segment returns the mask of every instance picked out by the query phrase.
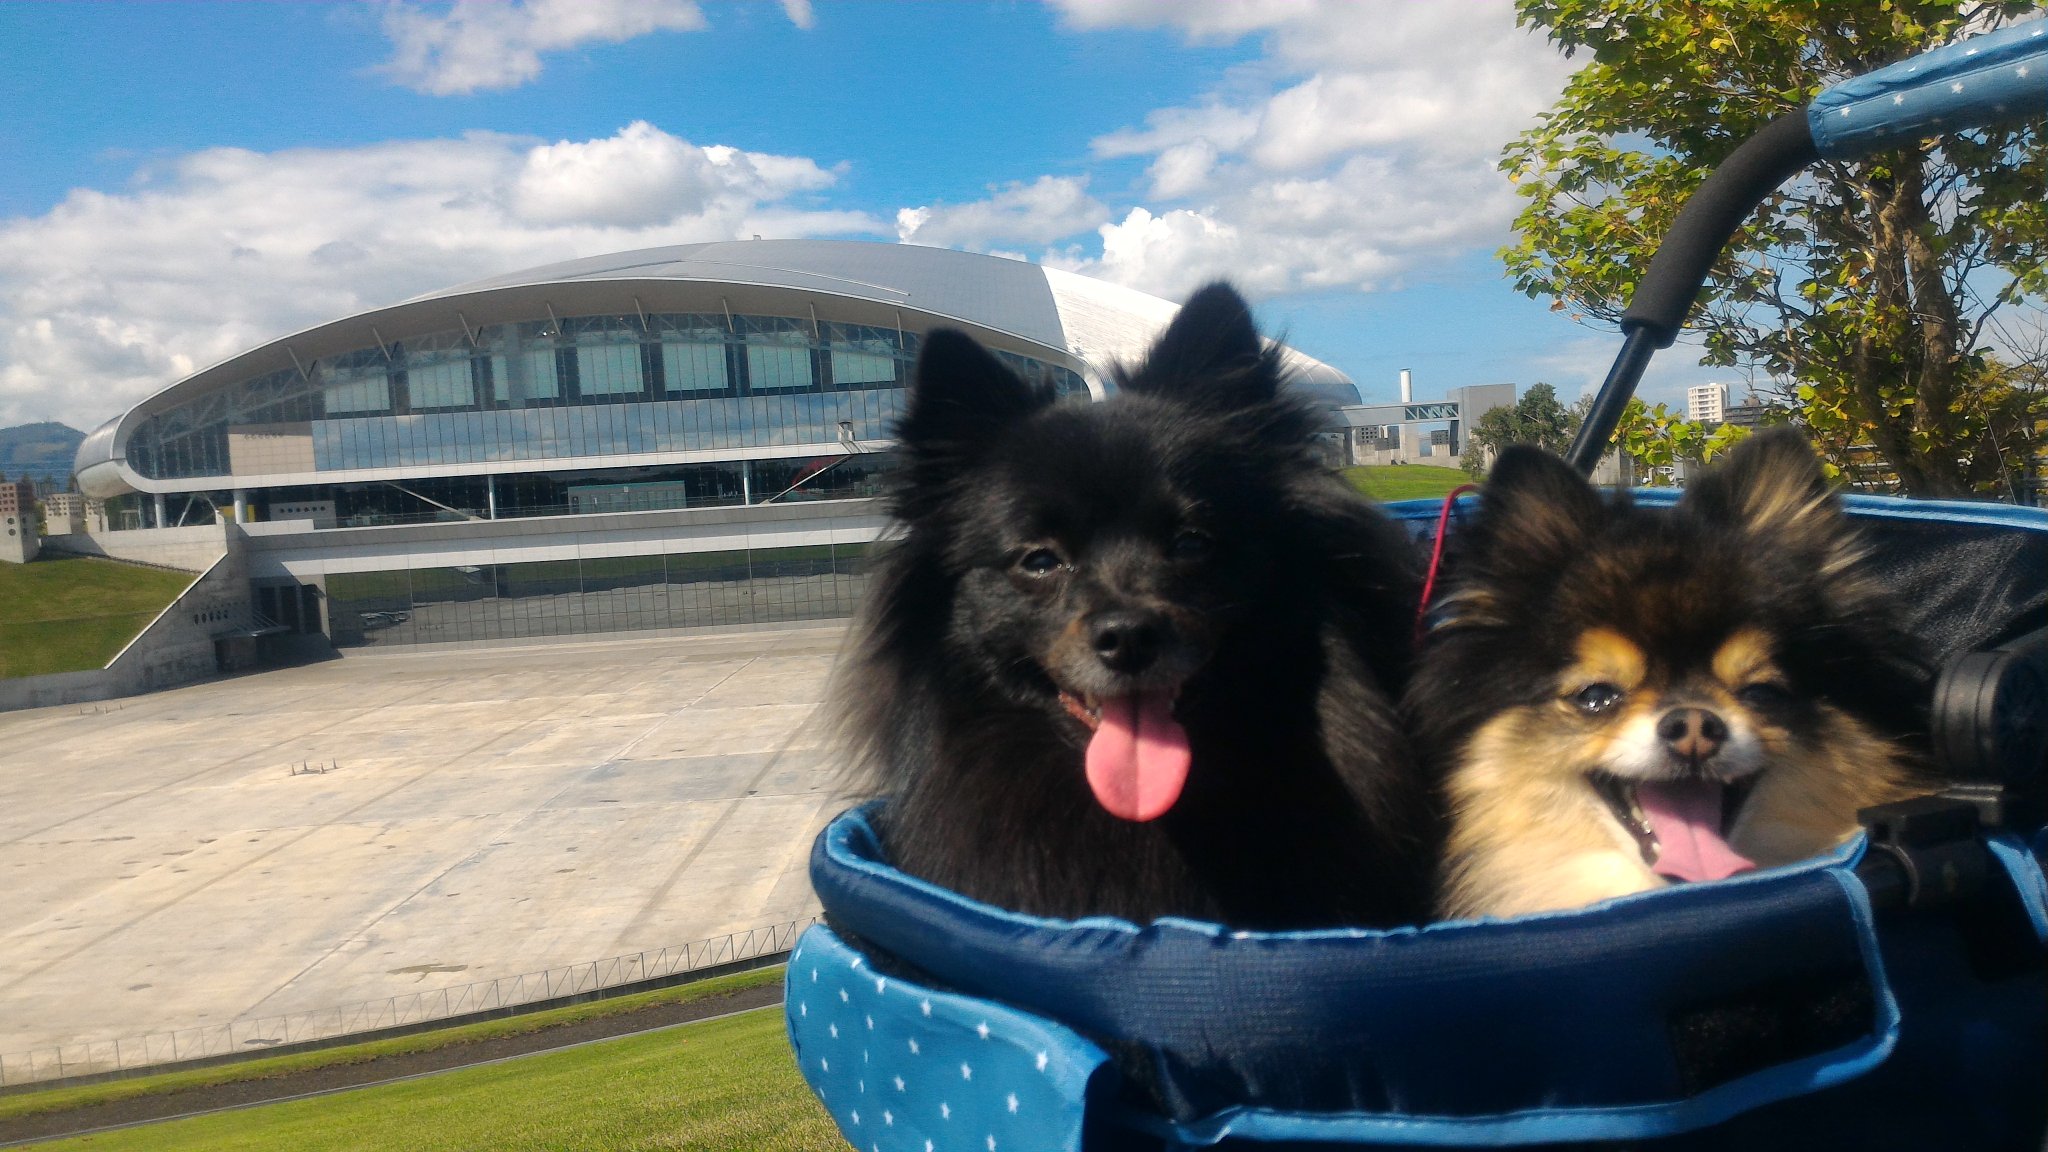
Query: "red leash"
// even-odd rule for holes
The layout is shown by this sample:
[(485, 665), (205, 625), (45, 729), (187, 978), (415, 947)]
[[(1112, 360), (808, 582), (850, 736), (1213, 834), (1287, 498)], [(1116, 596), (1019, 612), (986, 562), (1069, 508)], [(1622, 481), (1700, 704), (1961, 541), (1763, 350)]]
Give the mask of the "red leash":
[(1431, 558), (1417, 611), (1414, 633), (1415, 644), (1419, 647), (1425, 631), (1425, 622), (1436, 584), (1443, 555), (1448, 523), (1458, 497), (1465, 493), (1478, 490), (1479, 485), (1467, 483), (1457, 486), (1448, 493), (1444, 499), (1437, 523)]

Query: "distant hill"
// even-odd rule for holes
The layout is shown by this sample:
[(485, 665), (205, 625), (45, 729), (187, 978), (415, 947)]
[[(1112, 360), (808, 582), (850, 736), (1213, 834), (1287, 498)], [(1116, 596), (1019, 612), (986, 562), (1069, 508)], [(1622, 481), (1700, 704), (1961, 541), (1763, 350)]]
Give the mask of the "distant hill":
[(85, 434), (59, 422), (40, 422), (0, 429), (0, 475), (9, 481), (18, 479), (25, 473), (50, 490), (62, 491), (70, 475), (76, 452)]

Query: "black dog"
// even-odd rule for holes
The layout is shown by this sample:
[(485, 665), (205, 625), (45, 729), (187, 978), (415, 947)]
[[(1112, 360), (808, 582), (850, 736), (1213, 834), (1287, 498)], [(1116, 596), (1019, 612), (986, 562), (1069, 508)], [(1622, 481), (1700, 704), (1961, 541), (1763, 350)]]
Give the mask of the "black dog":
[(1221, 284), (1194, 295), (1140, 366), (1120, 373), (1118, 393), (1102, 403), (1061, 402), (1022, 381), (964, 333), (937, 330), (927, 338), (898, 438), (906, 460), (893, 507), (904, 536), (880, 561), (835, 695), (866, 786), (891, 795), (880, 829), (891, 858), (904, 870), (997, 905), (1040, 915), (1195, 916), (1248, 927), (1412, 923), (1425, 915), (1436, 823), (1396, 718), (1419, 582), (1408, 537), (1314, 459), (1314, 413), (1283, 390), (1277, 351), (1264, 346), (1242, 299)]

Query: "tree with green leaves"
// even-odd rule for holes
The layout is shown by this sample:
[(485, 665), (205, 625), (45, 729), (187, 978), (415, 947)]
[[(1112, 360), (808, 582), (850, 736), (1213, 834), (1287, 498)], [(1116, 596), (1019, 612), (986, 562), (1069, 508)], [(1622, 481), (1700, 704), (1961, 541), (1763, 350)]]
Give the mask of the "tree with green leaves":
[(1619, 452), (1633, 464), (1634, 475), (1629, 482), (1654, 488), (1676, 484), (1679, 463), (1705, 465), (1749, 435), (1750, 429), (1729, 423), (1710, 427), (1673, 412), (1660, 402), (1652, 408), (1639, 398), (1632, 398), (1624, 409), (1611, 441)]
[[(1859, 160), (1822, 162), (1771, 197), (1730, 240), (1688, 324), (1703, 338), (1705, 364), (1745, 367), (1770, 379), (1837, 466), (1875, 452), (1883, 478), (1916, 495), (2008, 491), (2032, 454), (2047, 410), (2041, 390), (2027, 391), (1991, 349), (1998, 312), (2032, 306), (2048, 288), (2048, 148), (2038, 124), (2019, 124), (1925, 140)], [(1517, 221), (1518, 241), (1501, 253), (1518, 288), (1582, 317), (1615, 322), (1686, 197), (1738, 143), (1831, 84), (2038, 11), (2035, 3), (1902, 0), (1516, 0), (1519, 19), (1586, 61), (1540, 124), (1507, 147), (1502, 164), (1528, 202)]]
[(1585, 414), (1585, 403), (1568, 408), (1559, 401), (1554, 388), (1548, 383), (1539, 382), (1531, 385), (1513, 405), (1492, 408), (1471, 425), (1468, 439), (1488, 452), (1462, 452), (1462, 467), (1474, 478), (1482, 474), (1490, 457), (1509, 445), (1519, 443), (1533, 444), (1561, 453), (1568, 446)]

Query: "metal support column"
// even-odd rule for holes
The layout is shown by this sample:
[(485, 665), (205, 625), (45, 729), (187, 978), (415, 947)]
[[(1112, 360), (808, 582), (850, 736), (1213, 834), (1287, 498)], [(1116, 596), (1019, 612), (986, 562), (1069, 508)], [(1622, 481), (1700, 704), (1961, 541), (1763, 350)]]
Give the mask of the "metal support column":
[(154, 518), (151, 526), (158, 528), (167, 527), (167, 511), (165, 498), (163, 494), (159, 493), (153, 495), (153, 508)]

